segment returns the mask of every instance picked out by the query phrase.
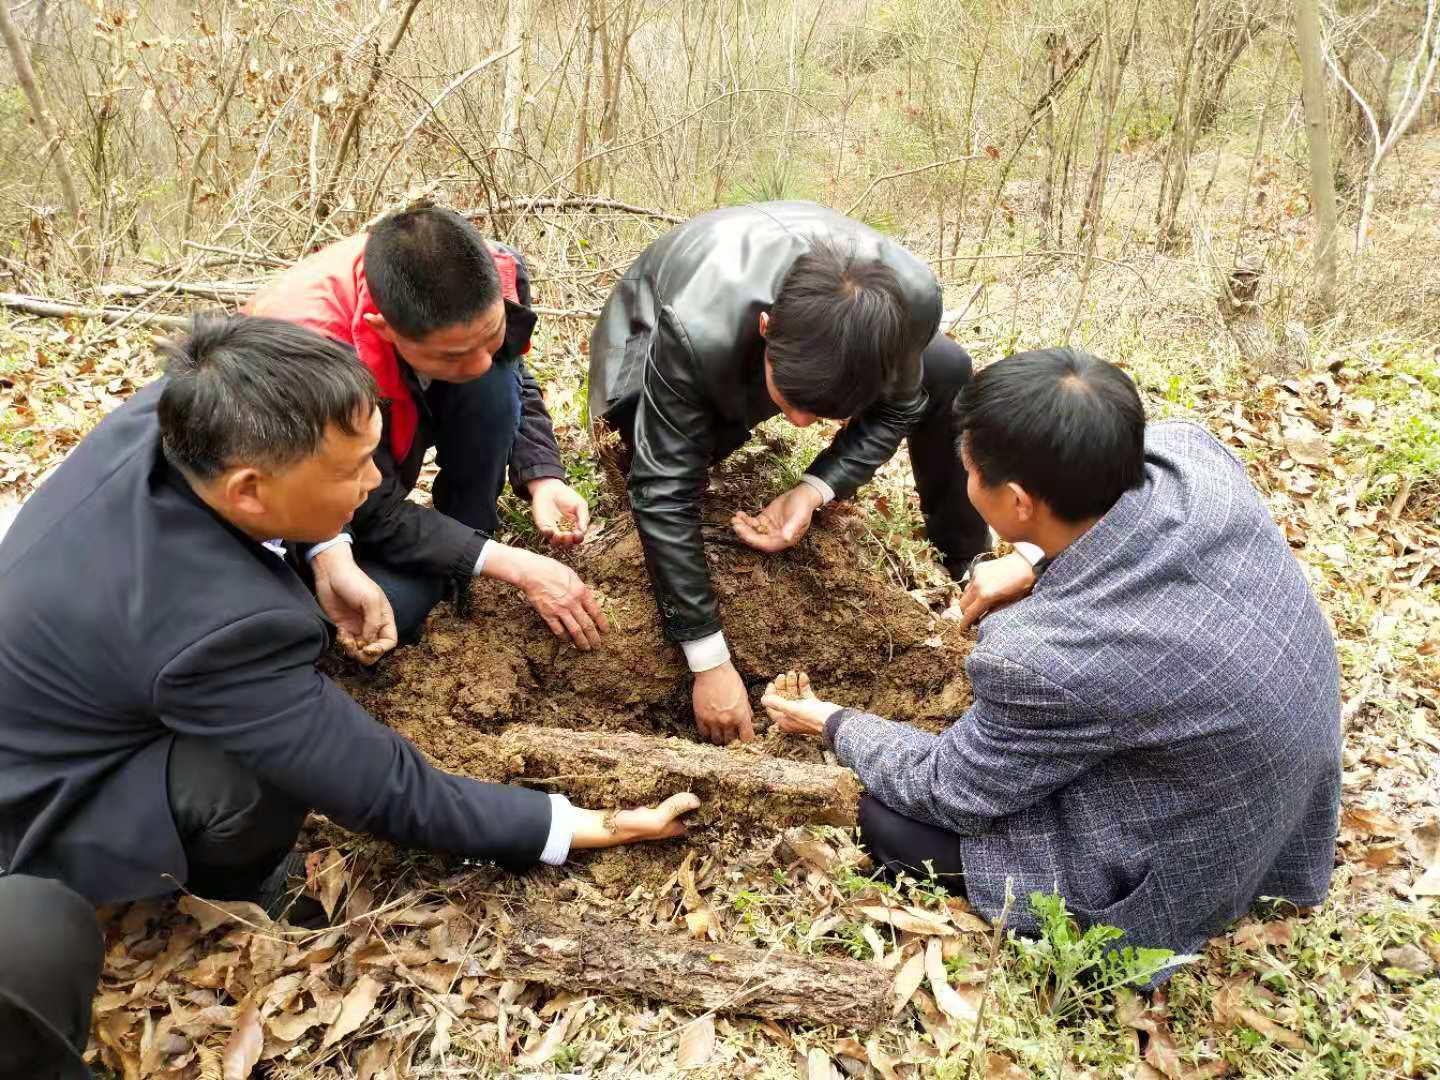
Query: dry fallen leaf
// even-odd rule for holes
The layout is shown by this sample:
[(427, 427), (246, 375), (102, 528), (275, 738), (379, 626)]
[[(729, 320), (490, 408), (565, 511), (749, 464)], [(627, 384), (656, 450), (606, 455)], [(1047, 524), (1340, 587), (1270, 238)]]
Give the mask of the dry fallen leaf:
[(378, 981), (368, 975), (362, 975), (344, 998), (338, 1015), (327, 1032), (322, 1043), (322, 1049), (327, 1049), (360, 1028), (370, 1014), (383, 987)]
[(707, 1063), (713, 1051), (715, 1040), (715, 1025), (713, 1015), (708, 1014), (686, 1026), (680, 1037), (677, 1058), (677, 1066), (682, 1069), (695, 1068)]
[(1237, 1017), (1247, 1025), (1259, 1032), (1295, 1050), (1303, 1050), (1306, 1045), (1304, 1041), (1299, 1035), (1252, 1008), (1242, 1007), (1236, 1013)]
[(925, 956), (917, 950), (900, 967), (895, 976), (892, 991), (892, 1015), (898, 1016), (908, 1004), (925, 977)]
[(1342, 814), (1342, 826), (1361, 833), (1383, 836), (1397, 836), (1401, 830), (1400, 825), (1392, 818), (1377, 810), (1360, 807), (1346, 807)]
[(978, 1001), (974, 1004), (950, 986), (944, 966), (939, 938), (931, 937), (927, 943), (924, 956), (925, 970), (938, 1008), (953, 1020), (973, 1023), (978, 1017)]
[(866, 1042), (869, 1064), (880, 1074), (884, 1080), (898, 1080), (897, 1061), (880, 1047), (877, 1039), (873, 1037)]
[(915, 907), (903, 909), (886, 907), (878, 905), (868, 905), (857, 908), (860, 913), (878, 922), (887, 924), (903, 931), (925, 935), (952, 935), (957, 932), (952, 924), (946, 919), (938, 914)]
[(261, 1053), (264, 1045), (264, 1035), (259, 1016), (258, 1009), (252, 1001), (241, 1010), (224, 1050), (222, 1059), (223, 1069), (223, 1080), (247, 1080)]
[(833, 1068), (829, 1055), (823, 1050), (819, 1048), (810, 1048), (807, 1054), (806, 1065), (806, 1080), (833, 1080)]

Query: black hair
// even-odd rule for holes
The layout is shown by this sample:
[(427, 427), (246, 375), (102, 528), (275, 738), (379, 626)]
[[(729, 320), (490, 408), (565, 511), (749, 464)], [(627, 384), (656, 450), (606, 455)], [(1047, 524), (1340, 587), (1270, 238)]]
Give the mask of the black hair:
[(349, 347), (298, 325), (268, 318), (204, 314), (196, 316), (186, 337), (161, 344), (168, 378), (157, 408), (163, 449), (168, 460), (188, 476), (205, 481), (240, 463), (279, 469), (315, 453), (332, 424), (351, 436), (359, 433), (380, 401), (373, 377)]
[(905, 360), (909, 309), (894, 271), (880, 259), (861, 259), (832, 240), (823, 237), (794, 262), (783, 279), (771, 309), (766, 341), (775, 386), (790, 405), (826, 418), (850, 419), (880, 398)]
[(1043, 502), (1062, 520), (1076, 522), (1105, 514), (1123, 493), (1143, 483), (1145, 412), (1134, 383), (1119, 367), (1077, 349), (1057, 348), (1013, 354), (978, 372), (957, 398), (955, 408), (959, 436), (985, 487), (993, 487), (1013, 482)]
[(379, 311), (389, 325), (403, 336), (417, 341), (440, 329), (473, 321), (501, 299), (501, 286), (496, 266), (483, 238), (470, 222), (452, 210), (433, 206), (422, 206), (393, 213), (377, 223), (368, 236), (364, 250), (364, 268), (368, 287)]

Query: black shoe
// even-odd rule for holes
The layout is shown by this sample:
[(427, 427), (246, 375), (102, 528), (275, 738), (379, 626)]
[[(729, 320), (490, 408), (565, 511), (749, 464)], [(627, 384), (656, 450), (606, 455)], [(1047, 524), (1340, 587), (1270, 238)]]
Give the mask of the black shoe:
[(272, 920), (305, 929), (320, 929), (329, 925), (330, 921), (319, 901), (301, 892), (306, 874), (306, 857), (298, 851), (292, 851), (283, 858), (261, 884), (256, 901)]

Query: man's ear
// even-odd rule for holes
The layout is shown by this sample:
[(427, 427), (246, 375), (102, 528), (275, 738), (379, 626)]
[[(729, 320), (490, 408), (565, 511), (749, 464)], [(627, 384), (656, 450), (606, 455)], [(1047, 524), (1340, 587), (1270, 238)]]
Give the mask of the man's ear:
[(377, 312), (372, 313), (368, 312), (361, 316), (371, 329), (384, 340), (393, 345), (398, 345), (397, 335), (385, 320), (384, 316)]
[(1006, 484), (1006, 488), (1013, 500), (1013, 509), (1018, 521), (1022, 523), (1028, 523), (1034, 521), (1036, 517), (1036, 502), (1023, 487), (1013, 481)]
[(239, 514), (253, 517), (262, 516), (268, 511), (260, 492), (262, 474), (254, 467), (236, 468), (228, 473), (222, 482), (221, 489), (226, 506)]
[(759, 334), (763, 338), (767, 335), (770, 319), (768, 312), (761, 311), (758, 318)]

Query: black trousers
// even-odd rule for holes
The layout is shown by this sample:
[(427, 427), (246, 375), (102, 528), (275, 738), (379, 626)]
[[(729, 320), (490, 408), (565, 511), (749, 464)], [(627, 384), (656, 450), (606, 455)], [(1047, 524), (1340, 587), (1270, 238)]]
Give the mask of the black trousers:
[(891, 877), (904, 873), (917, 878), (932, 877), (954, 895), (964, 895), (964, 874), (958, 837), (949, 831), (901, 815), (868, 795), (862, 795), (858, 810), (861, 846), (869, 853), (878, 867)]
[(925, 414), (908, 436), (909, 453), (928, 537), (939, 551), (947, 571), (957, 578), (966, 570), (974, 557), (990, 547), (988, 527), (971, 503), (967, 493), (968, 478), (960, 459), (957, 444), (959, 433), (954, 410), (955, 401), (972, 376), (972, 361), (966, 350), (942, 334), (937, 334), (922, 354), (922, 382), (928, 398)]
[[(481, 378), (462, 384), (434, 381), (424, 393), (440, 471), (432, 488), (433, 508), (473, 528), (493, 534), (499, 526), (497, 506), (522, 417), (518, 364), (496, 364)], [(379, 561), (362, 560), (359, 565), (385, 592), (394, 609), (399, 640), (406, 644), (415, 640), (429, 612), (443, 596), (448, 585), (446, 578), (401, 570)]]
[[(89, 1076), (80, 1058), (89, 1036), (91, 1002), (101, 970), (103, 943), (92, 904), (60, 882), (18, 874), (0, 876), (0, 1080), (48, 1080)], [(167, 791), (172, 815), (189, 864), (186, 885), (192, 892), (213, 899), (256, 899), (262, 897), (267, 879), (291, 850), (307, 811), (201, 738), (176, 737), (168, 760)]]

